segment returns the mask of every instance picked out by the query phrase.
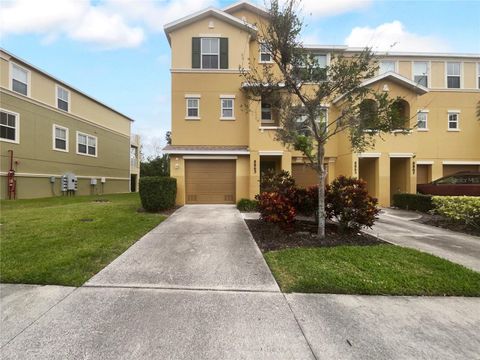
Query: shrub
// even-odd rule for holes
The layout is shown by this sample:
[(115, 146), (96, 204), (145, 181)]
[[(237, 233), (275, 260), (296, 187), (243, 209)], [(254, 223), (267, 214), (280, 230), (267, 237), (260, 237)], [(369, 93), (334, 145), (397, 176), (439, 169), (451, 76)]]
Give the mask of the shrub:
[(432, 201), (432, 195), (415, 194), (403, 193), (393, 194), (393, 205), (399, 208), (409, 210), (419, 211), (424, 212), (428, 212), (434, 208)]
[(158, 211), (171, 208), (175, 206), (176, 190), (176, 179), (169, 177), (141, 177), (139, 182), (140, 186), (139, 191), (143, 208), (148, 211)]
[(277, 173), (272, 170), (267, 170), (261, 177), (260, 182), (260, 186), (261, 192), (277, 193), (287, 197), (293, 197), (295, 190), (295, 181), (288, 171), (283, 170)]
[(296, 189), (294, 196), (294, 206), (297, 212), (305, 216), (310, 216), (315, 215), (315, 218), (318, 218), (318, 186), (312, 186), (306, 189)]
[(325, 201), (326, 214), (328, 219), (334, 219), (338, 221), (340, 232), (355, 232), (359, 230), (363, 227), (371, 227), (374, 223), (380, 210), (376, 207), (377, 203), (377, 199), (370, 196), (369, 197), (365, 181), (359, 179), (342, 176), (340, 176), (329, 185), (326, 186)]
[(296, 214), (296, 210), (292, 203), (291, 198), (285, 196), (277, 192), (263, 192), (256, 196), (258, 203), (258, 209), (260, 213), (260, 218), (265, 221), (277, 224), (284, 229), (288, 229), (292, 227)]
[(255, 200), (246, 199), (245, 198), (238, 201), (237, 205), (237, 209), (240, 211), (245, 212), (253, 212), (257, 211), (258, 202), (259, 201)]
[(454, 196), (435, 196), (431, 199), (435, 207), (434, 212), (446, 217), (454, 221), (458, 221), (470, 226), (480, 229), (480, 197)]

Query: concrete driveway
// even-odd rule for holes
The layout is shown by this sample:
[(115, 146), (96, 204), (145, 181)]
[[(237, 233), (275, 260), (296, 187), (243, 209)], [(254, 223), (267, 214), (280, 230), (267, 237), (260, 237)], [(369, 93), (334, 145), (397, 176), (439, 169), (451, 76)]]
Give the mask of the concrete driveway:
[(82, 287), (76, 289), (68, 287), (1, 284), (1, 359), (281, 359), (429, 359), (474, 358), (480, 351), (480, 346), (476, 332), (480, 325), (480, 299), (450, 298), (381, 297), (310, 294), (281, 294), (272, 276), (238, 211), (230, 206), (185, 206), (144, 237)]
[(371, 229), (366, 230), (366, 232), (376, 235), (385, 240), (401, 246), (409, 247), (435, 255), (465, 266), (480, 272), (480, 237), (459, 233), (436, 227), (423, 224), (413, 221), (421, 216), (415, 212), (392, 209), (383, 209), (379, 219)]

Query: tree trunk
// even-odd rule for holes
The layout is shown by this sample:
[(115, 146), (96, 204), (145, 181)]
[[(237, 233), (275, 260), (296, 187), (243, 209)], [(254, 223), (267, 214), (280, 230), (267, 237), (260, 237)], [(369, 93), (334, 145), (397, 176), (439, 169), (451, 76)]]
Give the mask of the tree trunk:
[(325, 226), (326, 222), (325, 201), (325, 180), (326, 174), (324, 166), (324, 154), (325, 150), (323, 144), (319, 143), (317, 150), (317, 157), (319, 174), (318, 197), (318, 230), (317, 234), (319, 238), (325, 238)]

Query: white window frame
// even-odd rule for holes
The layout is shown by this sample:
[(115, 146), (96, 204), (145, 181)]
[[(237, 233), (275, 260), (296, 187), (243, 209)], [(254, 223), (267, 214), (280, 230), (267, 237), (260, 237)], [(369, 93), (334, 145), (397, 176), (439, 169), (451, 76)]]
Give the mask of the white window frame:
[[(186, 111), (185, 115), (185, 119), (188, 120), (199, 120), (201, 119), (200, 114), (200, 96), (196, 95), (186, 95), (185, 98)], [(189, 106), (188, 101), (191, 100), (197, 100), (197, 108), (196, 106), (198, 116), (189, 116), (188, 114)], [(193, 107), (189, 107), (192, 108), (193, 110)]]
[[(17, 94), (24, 96), (30, 97), (31, 95), (31, 71), (28, 69), (12, 61), (10, 61), (9, 82), (9, 89)], [(18, 92), (13, 90), (13, 79), (14, 81), (13, 72), (13, 68), (16, 67), (24, 71), (26, 71), (27, 75), (27, 95)]]
[[(220, 120), (235, 120), (235, 96), (233, 95), (221, 95), (220, 98)], [(224, 108), (223, 103), (224, 100), (231, 100), (232, 102), (232, 107), (230, 108)], [(231, 109), (232, 111), (232, 116), (230, 117), (225, 117), (223, 113), (224, 109)]]
[[(55, 124), (53, 124), (52, 129), (52, 149), (56, 151), (65, 152), (69, 152), (69, 129), (63, 126)], [(66, 149), (57, 148), (56, 145), (56, 128), (61, 129), (66, 131), (66, 140), (65, 138), (66, 144)]]
[[(93, 157), (98, 157), (98, 138), (95, 136), (85, 133), (78, 131), (76, 131), (76, 154), (79, 155)], [(79, 135), (82, 135), (87, 137), (87, 142), (86, 147), (87, 145), (86, 153), (79, 152), (79, 147), (78, 149), (79, 141)], [(88, 154), (88, 138), (94, 138), (95, 140), (95, 155)]]
[[(263, 119), (262, 116), (263, 111), (262, 110), (262, 101), (260, 101), (260, 121), (261, 125), (264, 124), (274, 124), (275, 122), (275, 120), (273, 118), (273, 114), (271, 104), (270, 105), (270, 119)], [(267, 104), (267, 102), (265, 101), (263, 102)]]
[[(267, 51), (262, 51), (262, 45), (265, 43), (259, 42), (259, 63), (269, 64), (273, 63), (272, 56), (271, 52)], [(268, 54), (271, 60), (267, 61), (262, 60), (262, 54)]]
[(383, 59), (379, 61), (379, 63), (378, 74), (381, 75), (386, 73), (388, 72), (381, 72), (380, 64), (383, 62), (390, 62), (394, 64), (394, 68), (393, 72), (396, 73), (398, 73), (398, 62), (397, 60)]
[[(55, 107), (59, 110), (64, 111), (70, 113), (71, 111), (71, 94), (70, 90), (66, 89), (66, 88), (61, 86), (57, 84), (56, 87), (56, 102)], [(60, 89), (64, 90), (67, 94), (67, 106), (68, 110), (66, 111), (62, 109), (58, 106), (59, 94), (59, 89)], [(66, 101), (62, 99), (61, 99), (59, 100)]]
[[(447, 130), (450, 132), (456, 132), (460, 131), (460, 110), (448, 110), (447, 119)], [(456, 128), (450, 128), (450, 115), (456, 115), (456, 124), (457, 124)]]
[[(446, 61), (445, 64), (445, 88), (448, 89), (452, 90), (459, 89), (463, 89), (463, 75), (462, 77), (463, 71), (463, 62), (459, 61)], [(448, 75), (448, 64), (451, 63), (458, 63), (460, 67), (459, 70), (459, 88), (449, 88), (448, 85), (448, 77), (451, 76), (458, 76), (456, 75)]]
[(425, 74), (427, 77), (427, 83), (426, 87), (429, 88), (430, 88), (431, 84), (431, 61), (423, 60), (415, 60), (411, 62), (412, 74), (412, 81), (415, 81), (415, 75), (416, 77), (415, 70), (415, 63), (426, 63), (427, 67), (427, 73)]
[[(220, 37), (201, 37), (200, 40), (200, 68), (202, 69), (211, 70), (220, 69)], [(217, 40), (217, 46), (218, 52), (216, 53), (203, 53), (203, 40), (205, 39), (213, 39)], [(218, 59), (217, 64), (217, 68), (204, 68), (203, 65), (203, 55), (217, 55)]]
[[(417, 131), (422, 132), (424, 132), (429, 131), (428, 126), (428, 116), (429, 110), (423, 109), (421, 109), (417, 111)], [(418, 125), (418, 115), (420, 114), (425, 114), (425, 128), (419, 128)]]
[(0, 138), (0, 142), (4, 142), (11, 143), (20, 144), (20, 114), (0, 107), (0, 111), (10, 114), (15, 116), (15, 140), (6, 139)]

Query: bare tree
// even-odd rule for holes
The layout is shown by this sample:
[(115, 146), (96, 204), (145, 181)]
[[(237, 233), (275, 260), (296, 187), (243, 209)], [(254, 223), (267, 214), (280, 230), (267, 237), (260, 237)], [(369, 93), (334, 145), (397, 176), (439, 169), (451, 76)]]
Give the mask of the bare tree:
[[(362, 52), (348, 56), (341, 54), (333, 54), (329, 65), (320, 64), (314, 53), (304, 47), (299, 37), (304, 25), (299, 15), (299, 0), (288, 0), (282, 7), (277, 0), (271, 0), (269, 8), (269, 23), (259, 29), (258, 40), (270, 54), (273, 64), (264, 64), (260, 67), (253, 66), (248, 69), (240, 69), (244, 80), (243, 89), (248, 99), (258, 101), (267, 99), (278, 119), (280, 125), (275, 138), (289, 148), (301, 152), (308, 160), (309, 165), (317, 172), (319, 188), (318, 237), (325, 237), (325, 196), (324, 192), (326, 173), (324, 166), (325, 146), (329, 139), (344, 132), (348, 132), (353, 151), (358, 151), (374, 145), (375, 138), (383, 133), (402, 128), (407, 131), (407, 120), (403, 115), (397, 98), (390, 98), (387, 91), (377, 92), (362, 84), (366, 80), (372, 78), (378, 70), (378, 62), (370, 49), (366, 48)], [(325, 117), (325, 105), (335, 104), (338, 108), (338, 116)], [(364, 102), (368, 99), (374, 101)]]

